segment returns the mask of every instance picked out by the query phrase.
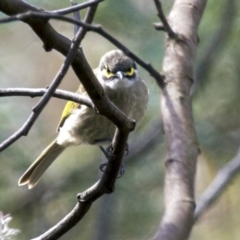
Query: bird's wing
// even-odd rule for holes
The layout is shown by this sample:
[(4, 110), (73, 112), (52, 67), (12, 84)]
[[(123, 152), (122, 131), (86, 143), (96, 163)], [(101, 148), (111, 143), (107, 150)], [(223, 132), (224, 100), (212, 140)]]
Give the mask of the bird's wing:
[(73, 101), (68, 101), (66, 104), (62, 113), (60, 121), (57, 128), (57, 132), (59, 132), (60, 127), (62, 127), (67, 117), (72, 113), (73, 109), (76, 109), (81, 107), (82, 106), (78, 103), (72, 102)]
[[(60, 121), (57, 128), (57, 132), (59, 132), (60, 127), (62, 127), (67, 117), (72, 113), (73, 109), (76, 109), (81, 107), (81, 104), (70, 101), (69, 100), (66, 104), (62, 113)], [(82, 85), (81, 83), (78, 89), (77, 93), (81, 94), (86, 95), (86, 92), (83, 86)], [(98, 68), (94, 68), (96, 69), (93, 69), (94, 74), (97, 75)]]

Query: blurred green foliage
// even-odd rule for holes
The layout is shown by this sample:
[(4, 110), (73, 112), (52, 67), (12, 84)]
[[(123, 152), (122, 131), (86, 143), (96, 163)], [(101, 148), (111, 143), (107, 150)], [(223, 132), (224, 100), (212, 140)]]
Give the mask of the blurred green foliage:
[[(234, 156), (240, 143), (240, 78), (239, 62), (240, 58), (239, 40), (240, 36), (239, 18), (240, 1), (232, 1), (235, 11), (227, 14), (224, 20), (224, 10), (228, 8), (225, 1), (210, 0), (207, 6), (199, 30), (200, 41), (196, 66), (196, 80), (199, 84), (194, 94), (193, 107), (197, 133), (202, 153), (199, 158), (196, 182), (196, 193), (197, 199), (214, 177), (219, 168)], [(52, 226), (70, 211), (76, 203), (76, 194), (90, 186), (99, 178), (98, 167), (101, 162), (101, 153), (97, 147), (87, 146), (76, 147), (66, 150), (46, 173), (37, 186), (30, 191), (26, 188), (17, 186), (18, 178), (55, 136), (55, 130), (65, 101), (52, 99), (27, 136), (21, 139), (1, 153), (0, 182), (0, 210), (13, 216), (12, 227), (21, 229), (18, 239), (29, 239), (37, 236)], [(147, 239), (151, 238), (157, 230), (164, 207), (163, 198), (164, 163), (167, 156), (163, 135), (159, 134), (157, 144), (153, 144), (150, 150), (140, 156), (129, 158), (125, 166), (126, 174), (117, 180), (115, 192), (100, 199), (95, 203), (83, 221), (60, 239), (122, 240)], [(45, 87), (52, 81), (63, 61), (64, 57), (55, 51), (48, 53), (44, 52), (41, 42), (26, 24), (14, 22), (0, 26), (0, 87)], [(144, 59), (152, 63), (157, 69), (161, 70), (161, 63), (164, 52), (164, 34), (154, 30), (152, 23), (158, 21), (153, 1), (136, 0), (106, 1), (100, 4), (94, 23), (101, 23), (106, 30)], [(239, 177), (232, 185), (228, 187), (224, 194), (209, 212), (203, 216), (194, 228), (190, 239), (199, 240), (203, 239), (234, 240), (240, 239), (239, 223), (240, 197), (238, 190), (240, 182)], [(38, 100), (25, 97), (0, 98), (0, 141), (4, 140), (20, 127), (28, 117), (32, 108)], [(150, 100), (147, 115), (130, 140), (130, 151), (139, 147), (148, 137), (154, 124), (151, 119), (160, 119), (159, 92), (154, 81), (145, 71), (140, 68), (140, 73), (146, 81), (150, 90)], [(97, 67), (99, 59), (105, 52), (115, 47), (101, 37), (93, 33), (88, 33), (83, 42), (83, 48), (87, 58), (93, 68)], [(69, 1), (27, 0), (28, 3), (47, 10), (58, 9), (69, 6)], [(51, 21), (52, 25), (60, 32), (69, 38), (73, 38), (73, 25), (57, 21)], [(60, 88), (75, 91), (79, 82), (70, 69)], [(221, 38), (209, 49), (217, 34), (232, 17), (232, 22), (227, 28), (223, 43)], [(170, 10), (173, 1), (161, 1), (166, 12)], [(210, 50), (213, 54), (211, 59), (205, 57)], [(202, 62), (206, 69), (202, 71)]]

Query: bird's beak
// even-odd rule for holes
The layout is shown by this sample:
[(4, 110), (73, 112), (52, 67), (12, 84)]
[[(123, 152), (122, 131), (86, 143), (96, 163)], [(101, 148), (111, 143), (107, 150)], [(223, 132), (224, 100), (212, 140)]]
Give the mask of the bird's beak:
[(124, 76), (124, 73), (120, 71), (118, 71), (117, 73), (116, 71), (116, 76), (121, 80), (123, 80)]

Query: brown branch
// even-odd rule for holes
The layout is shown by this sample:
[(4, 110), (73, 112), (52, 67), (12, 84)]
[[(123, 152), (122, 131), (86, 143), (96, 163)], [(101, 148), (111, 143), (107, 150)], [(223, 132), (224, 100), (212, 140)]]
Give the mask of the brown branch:
[[(74, 11), (73, 15), (74, 13), (74, 19), (80, 21), (81, 20), (80, 11)], [(74, 25), (74, 36), (78, 30), (79, 30), (80, 26), (76, 25)], [(70, 0), (70, 2), (72, 6), (76, 6), (78, 4), (76, 3), (72, 0)]]
[(72, 211), (65, 216), (59, 224), (50, 229), (42, 235), (36, 238), (32, 239), (33, 240), (54, 240), (58, 239), (65, 233), (69, 230), (69, 226), (73, 227), (76, 223), (76, 222), (80, 221), (90, 208), (92, 203), (88, 201), (89, 202), (77, 203), (76, 205)]
[(209, 208), (218, 200), (220, 196), (227, 187), (232, 180), (236, 177), (240, 170), (240, 147), (238, 151), (238, 152), (234, 158), (218, 171), (218, 173), (210, 185), (200, 197), (199, 201), (197, 202), (197, 206), (195, 211), (195, 215), (194, 216), (196, 222), (207, 210)]
[[(88, 24), (92, 23), (93, 20), (96, 12), (97, 10), (98, 4), (94, 4), (96, 5), (91, 6), (88, 10), (85, 16), (84, 21), (86, 24), (90, 23)], [(81, 31), (81, 38), (82, 40), (85, 36), (87, 32), (85, 28), (82, 28)], [(77, 19), (76, 14), (75, 15), (75, 19), (78, 20), (80, 20), (80, 13), (79, 15), (79, 19)], [(76, 31), (78, 28), (76, 26), (78, 25), (75, 25), (75, 27)]]
[[(72, 66), (76, 74), (81, 81), (84, 87), (95, 106), (98, 111), (112, 121), (117, 127), (112, 143), (113, 150), (109, 153), (108, 164), (102, 178), (94, 185), (78, 196), (79, 201), (71, 213), (47, 232), (37, 238), (38, 239), (57, 239), (76, 224), (86, 213), (89, 209), (93, 201), (102, 196), (103, 194), (112, 192), (114, 188), (114, 184), (117, 177), (121, 162), (125, 151), (125, 147), (129, 133), (135, 128), (135, 123), (133, 120), (129, 120), (123, 113), (114, 106), (104, 92), (102, 87), (96, 78), (84, 56), (80, 49), (74, 49), (76, 55), (73, 59)], [(31, 17), (24, 20), (23, 21), (30, 25), (33, 30), (39, 37), (43, 41), (45, 50), (48, 51), (55, 49), (67, 57), (68, 52), (72, 52), (73, 50), (71, 43), (68, 39), (57, 33), (48, 22), (48, 21)], [(13, 0), (6, 1), (0, 0), (0, 10), (9, 15), (13, 15), (26, 12), (30, 10), (33, 11), (40, 12), (40, 10), (21, 1)], [(73, 41), (75, 47), (79, 42), (82, 35), (80, 29), (76, 37)], [(91, 19), (95, 12), (90, 10), (88, 15), (86, 16)]]
[(158, 0), (154, 0), (155, 5), (158, 13), (157, 16), (158, 16), (162, 23), (161, 25), (157, 24), (155, 24), (155, 29), (158, 30), (165, 30), (165, 31), (168, 35), (169, 38), (173, 39), (177, 39), (178, 37), (177, 35), (172, 29), (168, 23), (168, 22), (163, 12), (161, 2)]
[(45, 11), (49, 13), (62, 14), (67, 14), (81, 10), (89, 7), (92, 6), (96, 5), (101, 2), (105, 0), (92, 0), (94, 1), (90, 1), (79, 4), (76, 4), (71, 7), (70, 7), (63, 9), (51, 11)]
[(192, 85), (193, 73), (193, 64), (195, 59), (197, 44), (197, 29), (206, 4), (206, 0), (175, 0), (173, 7), (168, 18), (169, 22), (178, 36), (181, 36), (181, 41), (173, 41), (169, 38), (167, 38), (165, 53), (163, 63), (163, 72), (165, 79), (165, 85), (161, 92), (161, 107), (163, 120), (164, 132), (166, 137), (168, 149), (168, 159), (166, 162), (166, 171), (164, 191), (165, 197), (165, 211), (158, 231), (154, 239), (169, 240), (184, 240), (188, 239), (190, 233), (194, 222), (194, 211), (195, 207), (194, 194), (194, 185), (197, 157), (199, 152), (192, 113), (190, 90)]
[[(121, 129), (134, 129), (134, 123), (126, 118), (126, 116), (113, 105), (105, 94), (102, 87), (96, 78), (85, 58), (82, 52), (78, 49), (76, 53), (76, 56), (72, 64), (73, 69), (78, 77), (81, 81), (89, 96), (100, 113), (108, 118), (112, 121)], [(27, 17), (24, 21), (30, 25), (43, 42), (45, 49), (49, 50), (53, 48), (61, 53), (66, 56), (68, 51), (71, 46), (71, 42), (66, 38), (56, 32), (46, 20), (36, 19)], [(13, 0), (6, 1), (0, 0), (0, 10), (7, 14), (16, 14), (19, 12), (27, 12), (28, 10), (35, 11), (39, 13), (38, 9), (31, 6), (26, 3), (21, 1)], [(12, 20), (16, 20), (15, 15)]]
[[(43, 88), (0, 88), (0, 97), (17, 96), (28, 96), (32, 98), (37, 97), (43, 96), (47, 91), (47, 89)], [(53, 92), (52, 97), (55, 97), (61, 99), (73, 101), (87, 106), (94, 109), (94, 106), (92, 102), (88, 97), (79, 95), (79, 94), (74, 93), (63, 90), (56, 89), (54, 93)], [(1, 152), (1, 147), (0, 150)]]
[[(124, 154), (124, 150), (122, 153), (118, 153), (116, 154), (112, 153), (109, 157), (109, 161), (105, 171), (99, 181), (91, 187), (82, 193), (78, 195), (79, 202), (76, 205), (73, 210), (58, 223), (56, 225), (40, 236), (33, 240), (50, 240), (57, 239), (65, 233), (75, 225), (82, 219), (89, 209), (94, 201), (106, 193), (111, 193), (113, 190), (114, 184), (117, 177), (122, 158)], [(120, 137), (124, 137), (122, 134)]]
[(64, 62), (59, 71), (43, 96), (36, 106), (32, 109), (32, 113), (20, 129), (10, 136), (10, 137), (0, 144), (0, 147), (1, 151), (5, 149), (12, 144), (22, 136), (26, 136), (33, 125), (44, 108), (51, 98), (54, 92), (59, 85), (66, 74), (76, 54), (76, 51), (80, 43), (79, 35), (80, 31), (81, 30), (79, 30), (68, 53)]
[(40, 19), (54, 19), (64, 21), (75, 24), (82, 27), (87, 31), (91, 31), (97, 33), (106, 39), (120, 49), (148, 72), (156, 81), (158, 85), (162, 88), (164, 85), (164, 81), (162, 77), (151, 65), (151, 64), (147, 63), (144, 61), (131, 51), (124, 45), (107, 32), (99, 25), (92, 25), (58, 14), (53, 14), (38, 12), (28, 12), (26, 13), (20, 14), (7, 18), (0, 19), (0, 23), (7, 23), (13, 21), (20, 21), (18, 20), (26, 21), (29, 19), (33, 18)]
[(153, 23), (155, 29), (159, 31), (165, 31), (165, 29), (162, 23)]

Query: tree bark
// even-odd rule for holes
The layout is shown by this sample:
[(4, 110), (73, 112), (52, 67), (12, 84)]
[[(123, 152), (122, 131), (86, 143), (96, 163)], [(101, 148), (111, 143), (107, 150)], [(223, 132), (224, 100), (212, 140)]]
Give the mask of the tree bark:
[(166, 136), (168, 148), (168, 159), (166, 163), (165, 190), (165, 212), (159, 229), (154, 239), (169, 240), (186, 240), (189, 236), (192, 227), (194, 222), (194, 211), (195, 207), (194, 192), (194, 185), (197, 157), (199, 152), (192, 113), (190, 90), (193, 83), (193, 70), (198, 40), (197, 33), (197, 29), (206, 4), (206, 0), (176, 0), (168, 18), (168, 21), (173, 31), (177, 34), (177, 38), (167, 37), (165, 53), (163, 64), (163, 75), (165, 78), (165, 85), (161, 90), (161, 107), (163, 119), (164, 131)]

